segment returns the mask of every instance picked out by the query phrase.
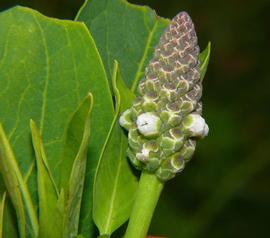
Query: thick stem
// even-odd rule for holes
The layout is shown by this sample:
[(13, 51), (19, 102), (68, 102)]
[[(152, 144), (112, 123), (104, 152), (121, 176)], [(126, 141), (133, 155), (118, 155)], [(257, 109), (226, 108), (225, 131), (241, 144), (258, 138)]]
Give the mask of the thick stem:
[(159, 181), (155, 174), (150, 174), (146, 172), (142, 172), (137, 193), (135, 203), (132, 210), (125, 236), (124, 238), (146, 238), (151, 221), (153, 214), (160, 196), (162, 190), (164, 186), (163, 182)]

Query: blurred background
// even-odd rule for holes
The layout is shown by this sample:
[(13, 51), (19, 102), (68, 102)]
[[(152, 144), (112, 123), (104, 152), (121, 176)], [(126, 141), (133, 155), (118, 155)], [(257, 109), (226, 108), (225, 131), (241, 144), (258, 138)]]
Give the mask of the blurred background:
[[(205, 48), (208, 41), (212, 41), (212, 53), (207, 74), (204, 80), (204, 115), (210, 127), (210, 133), (207, 139), (199, 142), (194, 158), (181, 175), (168, 183), (158, 205), (151, 228), (151, 234), (162, 235), (172, 238), (237, 238), (270, 237), (270, 90), (270, 50), (269, 46), (270, 34), (270, 0), (230, 0), (224, 1), (206, 0), (129, 0), (130, 2), (150, 6), (155, 9), (160, 16), (171, 18), (180, 11), (184, 10), (190, 13), (195, 23), (201, 48)], [(37, 9), (45, 15), (67, 19), (73, 19), (84, 0), (0, 0), (0, 10), (19, 4)]]

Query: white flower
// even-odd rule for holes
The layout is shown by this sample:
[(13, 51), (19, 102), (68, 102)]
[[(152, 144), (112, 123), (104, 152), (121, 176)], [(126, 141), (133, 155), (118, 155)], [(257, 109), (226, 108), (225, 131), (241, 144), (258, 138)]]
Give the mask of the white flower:
[(151, 137), (159, 135), (160, 128), (161, 124), (161, 122), (160, 118), (153, 113), (148, 112), (140, 115), (138, 117), (136, 122), (139, 132), (146, 137)]
[(183, 120), (183, 124), (184, 128), (183, 129), (192, 137), (197, 137), (202, 138), (208, 135), (209, 129), (209, 128), (205, 121), (203, 117), (202, 117), (198, 114), (190, 114)]

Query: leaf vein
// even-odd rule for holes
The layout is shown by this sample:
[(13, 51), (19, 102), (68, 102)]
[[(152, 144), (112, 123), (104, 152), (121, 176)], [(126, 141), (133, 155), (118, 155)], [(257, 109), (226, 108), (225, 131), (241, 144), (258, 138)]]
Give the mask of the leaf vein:
[(30, 89), (31, 85), (29, 84), (24, 90), (22, 93), (20, 98), (18, 104), (17, 114), (15, 124), (8, 136), (9, 140), (11, 139), (15, 132), (18, 126), (20, 119), (21, 108), (26, 94), (28, 93), (26, 92)]
[(11, 26), (8, 31), (5, 42), (3, 49), (4, 47), (3, 51), (3, 55), (0, 61), (0, 68), (2, 68), (2, 66), (6, 58), (9, 44), (9, 38), (11, 30), (13, 30), (13, 28), (15, 27)]

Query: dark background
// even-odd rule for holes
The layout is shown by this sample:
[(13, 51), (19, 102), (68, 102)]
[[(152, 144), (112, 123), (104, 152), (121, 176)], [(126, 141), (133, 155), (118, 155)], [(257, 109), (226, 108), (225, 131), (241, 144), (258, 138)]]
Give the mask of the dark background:
[[(165, 235), (171, 238), (237, 238), (270, 237), (270, 98), (270, 52), (269, 48), (270, 26), (270, 1), (264, 0), (251, 1), (247, 0), (228, 0), (224, 1), (210, 0), (154, 0), (150, 1), (142, 0), (133, 0), (129, 2), (152, 6), (162, 16), (171, 18), (180, 11), (184, 10), (189, 12), (195, 23), (201, 48), (205, 47), (208, 41), (212, 41), (212, 53), (208, 70), (204, 83), (204, 115), (210, 127), (210, 133), (207, 139), (200, 142), (194, 158), (181, 175), (167, 184), (160, 201), (152, 223), (151, 233), (158, 235)], [(73, 19), (84, 0), (13, 0), (0, 0), (0, 9), (2, 10), (17, 4), (28, 6), (36, 9), (46, 15), (61, 18)]]

